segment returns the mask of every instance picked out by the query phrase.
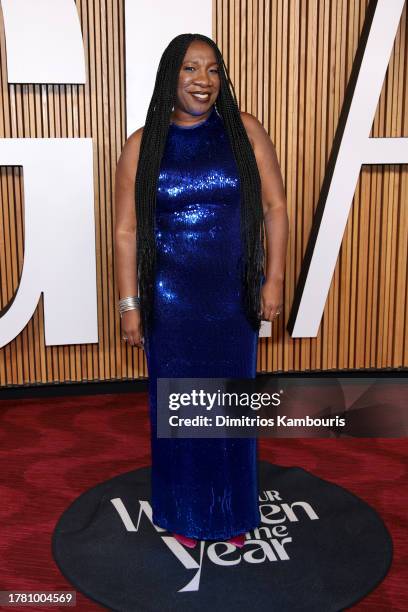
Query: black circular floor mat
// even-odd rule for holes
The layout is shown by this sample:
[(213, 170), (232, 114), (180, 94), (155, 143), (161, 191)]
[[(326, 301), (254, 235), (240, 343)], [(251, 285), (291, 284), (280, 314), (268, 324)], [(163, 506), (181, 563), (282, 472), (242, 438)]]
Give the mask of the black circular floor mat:
[(262, 521), (259, 529), (248, 533), (245, 546), (240, 549), (226, 543), (211, 541), (199, 541), (195, 549), (184, 548), (165, 530), (155, 526), (151, 520), (150, 491), (150, 466), (120, 475), (85, 492), (72, 503), (59, 519), (52, 536), (52, 553), (61, 572), (76, 589), (108, 609), (123, 612), (153, 611), (201, 611), (210, 608), (214, 612), (245, 610), (254, 605), (261, 611), (296, 611), (337, 612), (355, 603), (371, 591), (386, 575), (392, 561), (392, 541), (389, 533), (376, 511), (362, 500), (338, 485), (319, 478), (299, 467), (283, 467), (259, 461), (260, 506)]

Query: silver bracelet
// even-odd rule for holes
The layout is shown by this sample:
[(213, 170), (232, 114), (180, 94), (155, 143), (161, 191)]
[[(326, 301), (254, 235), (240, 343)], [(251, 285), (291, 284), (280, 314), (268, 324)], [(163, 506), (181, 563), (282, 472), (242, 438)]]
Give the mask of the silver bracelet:
[(119, 301), (119, 307), (120, 317), (122, 317), (122, 314), (127, 311), (136, 309), (140, 308), (140, 304), (141, 302), (140, 297), (136, 296), (128, 296), (130, 297), (121, 298)]

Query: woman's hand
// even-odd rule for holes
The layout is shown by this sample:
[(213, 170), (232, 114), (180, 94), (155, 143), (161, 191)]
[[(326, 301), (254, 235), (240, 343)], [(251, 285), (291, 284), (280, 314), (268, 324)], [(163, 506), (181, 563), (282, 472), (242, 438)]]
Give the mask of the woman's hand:
[(141, 319), (140, 312), (138, 308), (126, 311), (122, 315), (121, 321), (122, 333), (122, 338), (126, 341), (132, 346), (136, 346), (140, 348), (144, 349), (144, 338), (141, 337)]
[(283, 280), (267, 279), (263, 284), (261, 290), (261, 316), (262, 320), (272, 321), (283, 311)]

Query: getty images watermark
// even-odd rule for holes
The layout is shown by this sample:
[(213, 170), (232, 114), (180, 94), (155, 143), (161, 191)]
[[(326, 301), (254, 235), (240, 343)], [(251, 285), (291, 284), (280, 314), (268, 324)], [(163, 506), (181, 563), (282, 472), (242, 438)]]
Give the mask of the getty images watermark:
[[(407, 399), (408, 379), (380, 378), (329, 378), (307, 377), (301, 378), (259, 377), (255, 379), (209, 378), (157, 378), (157, 405), (151, 407), (157, 420), (157, 437), (162, 438), (289, 437), (371, 437), (375, 435), (387, 437), (405, 437), (407, 430), (406, 411), (403, 407)], [(394, 428), (389, 426), (389, 414), (392, 413)], [(391, 398), (391, 402), (385, 403), (384, 397)], [(387, 409), (382, 413), (381, 406)]]

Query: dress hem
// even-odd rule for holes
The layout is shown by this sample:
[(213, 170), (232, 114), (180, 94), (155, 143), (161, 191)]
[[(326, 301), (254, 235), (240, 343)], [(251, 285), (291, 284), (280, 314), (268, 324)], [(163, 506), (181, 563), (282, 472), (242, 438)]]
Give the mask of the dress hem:
[(180, 533), (177, 528), (172, 528), (166, 521), (160, 520), (158, 521), (153, 518), (153, 524), (170, 532), (187, 537), (202, 540), (226, 540), (239, 535), (248, 533), (250, 531), (254, 530), (260, 526), (261, 520), (259, 519), (255, 526), (254, 524), (245, 526), (228, 533), (212, 534), (210, 537), (203, 535), (203, 532), (197, 533), (198, 532), (192, 533), (191, 531)]

